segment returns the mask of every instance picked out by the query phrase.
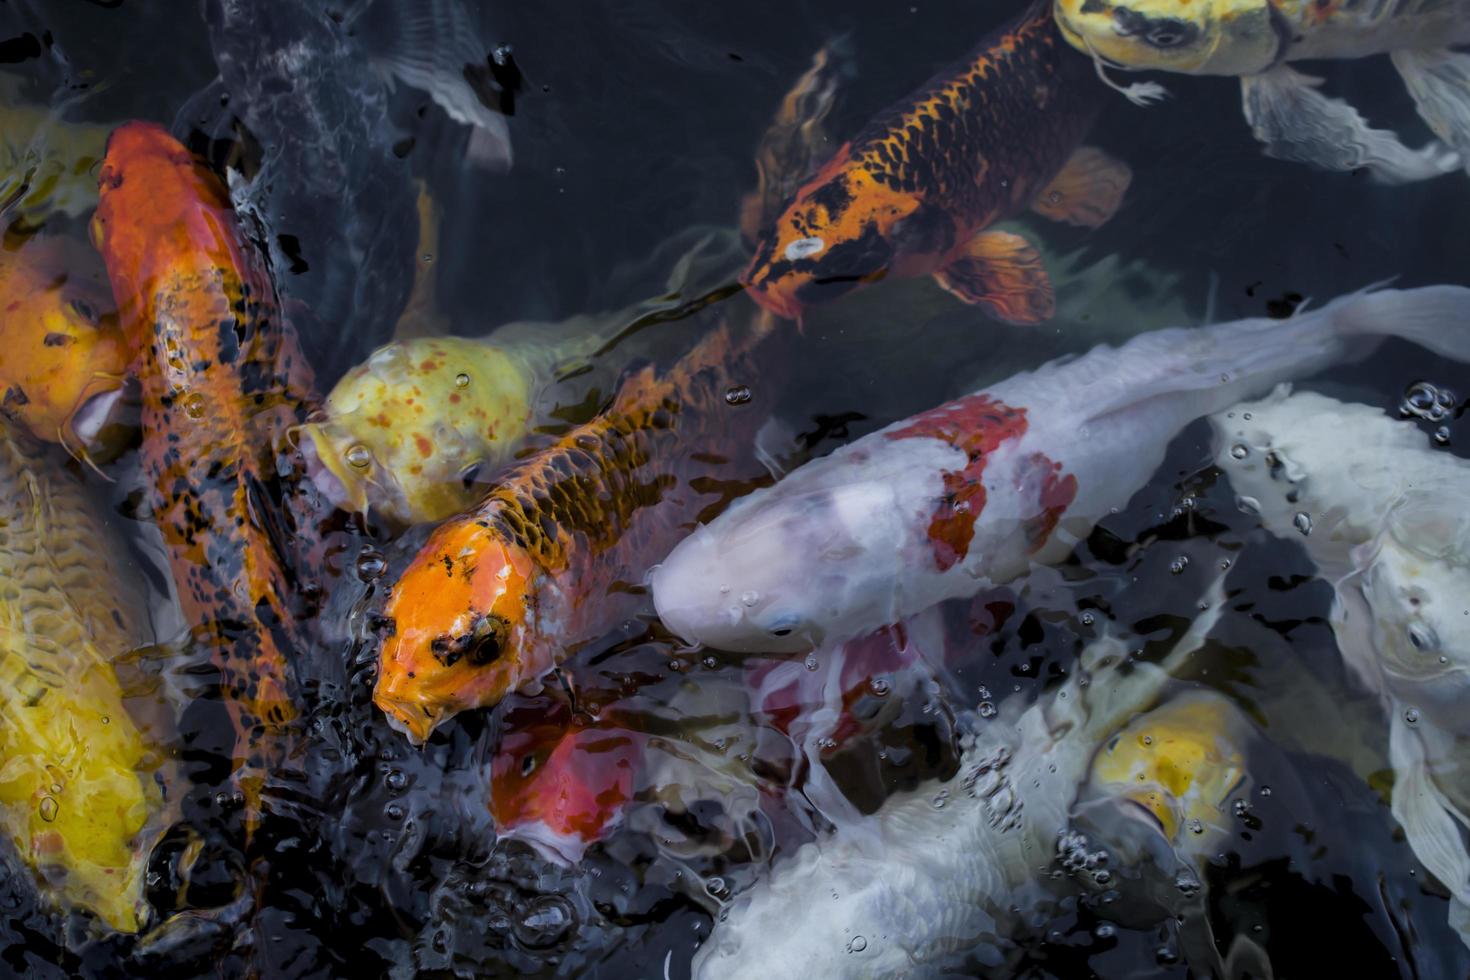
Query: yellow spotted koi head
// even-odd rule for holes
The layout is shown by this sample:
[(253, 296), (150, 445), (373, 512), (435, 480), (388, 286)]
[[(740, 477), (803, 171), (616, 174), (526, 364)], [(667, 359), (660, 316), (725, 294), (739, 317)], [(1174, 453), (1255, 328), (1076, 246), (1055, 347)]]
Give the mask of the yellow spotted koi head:
[(348, 510), (373, 511), (400, 525), (442, 520), (469, 507), (483, 496), (482, 482), (508, 461), (525, 436), (534, 394), (530, 370), (513, 353), (484, 341), (453, 337), (413, 339), (385, 346), (340, 380), (326, 400), (324, 417), (301, 427), (316, 481), (334, 502)]
[(1063, 37), (1079, 51), (1117, 67), (1136, 70), (1161, 70), (1200, 75), (1235, 75), (1261, 72), (1274, 64), (1286, 39), (1286, 25), (1273, 15), (1269, 0), (1056, 0), (1055, 20)]

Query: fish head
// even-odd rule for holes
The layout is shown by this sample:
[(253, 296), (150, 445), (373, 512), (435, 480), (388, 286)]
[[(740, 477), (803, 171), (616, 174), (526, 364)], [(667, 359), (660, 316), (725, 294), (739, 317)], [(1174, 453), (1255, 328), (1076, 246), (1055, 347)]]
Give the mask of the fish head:
[(1056, 21), (1063, 37), (1079, 51), (1123, 69), (1171, 71), (1190, 74), (1235, 75), (1261, 72), (1274, 63), (1283, 40), (1275, 24), (1267, 0), (1200, 0), (1194, 4), (1177, 0), (1055, 0)]
[(0, 251), (0, 301), (5, 311), (0, 324), (0, 397), (5, 415), (25, 426), (36, 437), (94, 451), (99, 449), (102, 432), (121, 394), (129, 366), (130, 353), (122, 338), (111, 295), (96, 255), (80, 243), (68, 239), (35, 237)]
[(890, 580), (874, 569), (890, 566), (897, 547), (898, 527), (891, 487), (876, 481), (847, 483), (833, 488), (801, 491), (786, 493), (757, 492), (710, 524), (699, 528), (683, 540), (649, 576), (655, 607), (665, 626), (687, 642), (740, 652), (792, 653), (812, 650), (827, 640), (837, 641), (860, 631), (853, 623), (873, 616), (873, 607), (894, 599)]
[(452, 337), (417, 339), (386, 345), (344, 376), (326, 399), (324, 417), (303, 426), (313, 476), (326, 495), (342, 508), (362, 512), (370, 509), (398, 525), (444, 520), (474, 504), (481, 494), (481, 485), (508, 457), (524, 434), (531, 411), (531, 383), (525, 370), (508, 354), (481, 341)]
[(425, 742), (434, 729), (460, 711), (491, 706), (541, 672), (531, 661), (536, 567), (526, 550), (494, 529), (490, 522), (467, 518), (447, 523), (434, 533), (395, 584), (385, 607), (386, 635), (382, 644), (373, 701), (414, 744)]
[(1197, 866), (1230, 832), (1229, 804), (1248, 787), (1245, 748), (1252, 727), (1235, 705), (1215, 692), (1193, 691), (1179, 695), (1135, 719), (1111, 737), (1094, 755), (1088, 777), (1079, 794), (1074, 818), (1076, 826), (1086, 831), (1092, 843), (1107, 849), (1114, 872), (1159, 885), (1147, 890), (1168, 899), (1176, 894), (1180, 875), (1197, 876)]
[(1359, 589), (1368, 607), (1373, 651), (1389, 689), (1426, 721), (1456, 732), (1470, 731), (1462, 708), (1470, 694), (1470, 552), (1470, 523), (1462, 477), (1457, 472), (1451, 480), (1420, 485), (1397, 500), (1380, 537), (1360, 548), (1357, 581), (1345, 586)]
[(755, 302), (765, 309), (786, 319), (796, 319), (805, 307), (833, 299), (887, 275), (899, 254), (894, 242), (894, 230), (919, 207), (918, 199), (879, 181), (863, 169), (846, 164), (849, 148), (843, 147), (831, 163), (800, 187), (774, 224), (759, 240), (753, 260), (741, 279)]

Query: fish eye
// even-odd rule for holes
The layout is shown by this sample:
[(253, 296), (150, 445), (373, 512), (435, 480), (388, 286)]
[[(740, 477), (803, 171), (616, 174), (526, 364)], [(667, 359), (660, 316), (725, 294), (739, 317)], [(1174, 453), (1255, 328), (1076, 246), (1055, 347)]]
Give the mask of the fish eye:
[(470, 663), (476, 666), (485, 666), (499, 659), (505, 652), (505, 640), (509, 632), (509, 624), (503, 617), (493, 614), (488, 614), (477, 620), (470, 636), (468, 654)]
[(784, 638), (790, 636), (802, 625), (800, 619), (789, 616), (783, 616), (774, 621), (768, 630), (771, 636), (778, 638)]
[(1438, 639), (1433, 630), (1426, 626), (1417, 623), (1409, 626), (1408, 631), (1408, 637), (1411, 644), (1415, 649), (1421, 652), (1431, 651), (1438, 648)]
[(1151, 28), (1145, 36), (1146, 43), (1157, 48), (1168, 48), (1178, 46), (1191, 39), (1191, 32), (1188, 25), (1181, 21), (1171, 19), (1159, 22)]
[(82, 299), (74, 298), (68, 301), (70, 308), (79, 316), (95, 327), (100, 319), (98, 312), (90, 303)]

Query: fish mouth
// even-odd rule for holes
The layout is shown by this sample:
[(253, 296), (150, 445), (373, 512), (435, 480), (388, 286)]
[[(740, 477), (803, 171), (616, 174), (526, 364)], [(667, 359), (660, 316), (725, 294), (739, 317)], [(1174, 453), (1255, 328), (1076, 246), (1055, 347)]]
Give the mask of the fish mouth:
[(407, 698), (398, 698), (377, 693), (374, 697), (374, 702), (383, 713), (389, 726), (404, 736), (415, 746), (423, 746), (434, 730), (448, 717), (443, 709), (426, 705), (421, 702)]
[(76, 408), (69, 423), (73, 435), (83, 446), (95, 447), (102, 431), (111, 420), (114, 410), (123, 394), (123, 387), (120, 385), (86, 398)]

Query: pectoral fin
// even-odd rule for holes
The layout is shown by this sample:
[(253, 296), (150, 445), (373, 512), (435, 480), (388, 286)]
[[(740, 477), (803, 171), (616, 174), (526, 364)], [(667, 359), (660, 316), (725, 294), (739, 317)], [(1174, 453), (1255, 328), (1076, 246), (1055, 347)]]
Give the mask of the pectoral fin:
[(1131, 168), (1125, 163), (1110, 156), (1097, 148), (1084, 146), (1075, 151), (1062, 170), (1031, 204), (1032, 210), (1048, 219), (1091, 228), (1100, 227), (1116, 213), (1131, 182)]
[(1459, 155), (1435, 140), (1420, 150), (1410, 150), (1390, 131), (1372, 129), (1350, 104), (1328, 97), (1316, 90), (1321, 81), (1282, 65), (1267, 72), (1242, 77), (1242, 100), (1245, 117), (1269, 157), (1308, 164), (1328, 171), (1351, 171), (1366, 167), (1377, 180), (1391, 184), (1413, 182), (1452, 172), (1460, 166)]
[(1055, 296), (1039, 252), (1031, 243), (1019, 235), (1003, 231), (987, 231), (975, 236), (951, 262), (933, 275), (939, 285), (966, 303), (984, 306), (994, 317), (1008, 323), (1023, 325), (1040, 323), (1050, 318), (1055, 312)]
[(1415, 101), (1418, 112), (1436, 135), (1460, 155), (1462, 164), (1470, 171), (1470, 54), (1439, 50), (1400, 50), (1392, 53), (1391, 58)]

